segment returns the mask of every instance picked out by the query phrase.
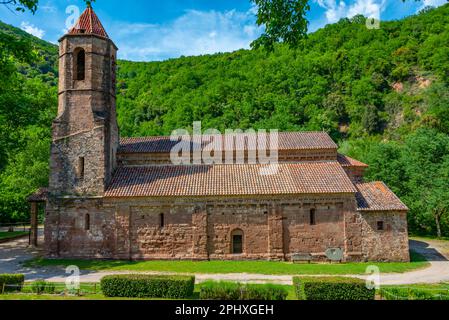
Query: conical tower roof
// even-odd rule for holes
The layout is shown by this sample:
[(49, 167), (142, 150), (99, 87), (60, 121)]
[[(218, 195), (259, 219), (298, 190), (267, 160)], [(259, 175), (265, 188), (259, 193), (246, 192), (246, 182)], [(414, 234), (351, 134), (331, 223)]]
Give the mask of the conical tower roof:
[(86, 9), (81, 15), (75, 25), (69, 30), (68, 34), (78, 34), (97, 35), (102, 37), (109, 38), (109, 37), (98, 17), (90, 5)]

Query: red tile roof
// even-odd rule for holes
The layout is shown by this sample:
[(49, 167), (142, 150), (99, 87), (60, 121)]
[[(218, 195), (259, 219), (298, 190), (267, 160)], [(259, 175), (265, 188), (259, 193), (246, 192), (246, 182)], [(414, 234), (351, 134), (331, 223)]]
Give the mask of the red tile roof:
[[(278, 140), (278, 144), (279, 150), (301, 150), (324, 149), (336, 149), (338, 147), (328, 134), (324, 132), (296, 132), (286, 133), (279, 133)], [(119, 153), (169, 153), (171, 150), (178, 142), (174, 142), (170, 141), (170, 137), (144, 137), (140, 138), (122, 138)], [(249, 146), (255, 146), (256, 136), (254, 135), (249, 135)], [(245, 144), (238, 145), (235, 149), (240, 150), (244, 147), (247, 149), (248, 142), (245, 139)], [(224, 135), (219, 137), (224, 141), (228, 141), (233, 137), (230, 135)], [(237, 135), (242, 139), (245, 135)], [(227, 144), (223, 143), (223, 150)], [(203, 145), (209, 144), (203, 142)]]
[(367, 168), (368, 166), (368, 165), (359, 161), (344, 155), (340, 154), (338, 154), (337, 159), (340, 164), (344, 167), (363, 167)]
[(344, 193), (356, 193), (356, 189), (338, 162), (315, 162), (317, 163), (279, 164), (279, 173), (271, 175), (264, 175), (260, 174), (261, 165), (204, 165), (176, 166), (170, 165), (138, 167), (119, 167), (114, 175), (111, 183), (106, 192), (105, 197), (134, 197), (205, 196), (261, 195)]
[(400, 199), (382, 182), (371, 182), (369, 183), (364, 183), (356, 184), (356, 188), (358, 189), (356, 196), (358, 206), (358, 210), (365, 211), (407, 211), (408, 209), (406, 205), (402, 203)]
[(41, 188), (27, 198), (28, 202), (44, 202), (47, 200), (48, 196), (48, 192), (49, 192), (47, 188)]
[(104, 28), (99, 19), (93, 10), (89, 5), (79, 18), (76, 24), (69, 30), (68, 34), (91, 34), (101, 36), (107, 38), (109, 38)]

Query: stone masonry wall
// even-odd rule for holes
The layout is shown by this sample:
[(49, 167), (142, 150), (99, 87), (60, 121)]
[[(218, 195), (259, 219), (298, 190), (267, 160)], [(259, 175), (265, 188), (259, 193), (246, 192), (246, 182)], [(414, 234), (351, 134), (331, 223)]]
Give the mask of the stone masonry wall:
[[(362, 222), (362, 249), (364, 260), (369, 261), (401, 261), (406, 262), (410, 261), (407, 221), (407, 212), (402, 212), (385, 211), (383, 212), (361, 212)], [(377, 231), (377, 222), (383, 222), (384, 230)]]
[[(115, 229), (114, 208), (104, 206), (102, 199), (94, 200), (68, 200), (50, 201), (47, 204), (47, 214), (45, 222), (45, 236), (46, 252), (49, 257), (78, 258), (100, 258), (102, 259), (114, 257), (115, 243), (114, 239)], [(86, 215), (90, 216), (86, 221)]]
[[(193, 259), (197, 260), (216, 259), (240, 260), (255, 259), (289, 260), (292, 253), (311, 253), (316, 261), (326, 261), (325, 250), (329, 248), (344, 248), (346, 261), (408, 261), (406, 214), (394, 212), (377, 213), (373, 212), (365, 213), (355, 212), (351, 196), (332, 197), (304, 196), (279, 199), (206, 199), (199, 202), (194, 199), (167, 199), (163, 201), (152, 199), (98, 199), (84, 200), (68, 199), (48, 202), (45, 234), (47, 255), (54, 257), (79, 258), (150, 259)], [(231, 235), (234, 230), (241, 230), (243, 234), (243, 254), (232, 254), (232, 240)], [(376, 231), (378, 219), (384, 221), (385, 231)], [(315, 225), (310, 224), (310, 209), (315, 209)], [(90, 229), (86, 230), (85, 221), (87, 213), (90, 217)], [(161, 213), (164, 218), (161, 224)]]
[[(119, 142), (119, 135), (116, 116), (115, 87), (115, 74), (116, 47), (109, 39), (88, 35), (66, 35), (61, 40), (60, 44), (59, 71), (60, 71), (58, 116), (53, 123), (53, 141), (51, 153), (51, 166), (50, 191), (54, 196), (71, 195), (100, 196), (104, 194), (105, 188), (109, 181), (116, 166), (116, 153)], [(83, 80), (77, 80), (74, 76), (76, 69), (75, 56), (82, 48), (85, 52), (85, 76)], [(83, 172), (84, 176), (78, 173)]]
[[(105, 140), (103, 129), (101, 127), (91, 131), (65, 139), (54, 140), (51, 148), (50, 177), (50, 182), (51, 192), (56, 195), (77, 194), (91, 195), (102, 194), (105, 189), (105, 153), (98, 151), (103, 149), (104, 140)], [(78, 176), (78, 159), (84, 158), (84, 175), (82, 178)]]

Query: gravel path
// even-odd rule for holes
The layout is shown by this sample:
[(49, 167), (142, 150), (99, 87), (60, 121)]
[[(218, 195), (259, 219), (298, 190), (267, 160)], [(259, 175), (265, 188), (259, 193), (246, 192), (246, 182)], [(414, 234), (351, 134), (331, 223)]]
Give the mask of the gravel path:
[[(427, 260), (431, 263), (430, 267), (423, 269), (400, 274), (381, 274), (381, 285), (415, 284), (413, 283), (432, 283), (449, 282), (449, 244), (446, 242), (431, 240), (420, 241), (412, 240), (409, 244), (413, 250), (425, 256)], [(28, 248), (28, 239), (21, 239), (1, 244), (0, 245), (0, 273), (25, 273), (27, 281), (38, 279), (44, 279), (54, 282), (65, 282), (67, 275), (64, 269), (54, 267), (46, 268), (26, 268), (22, 266), (22, 263), (42, 253), (38, 250)], [(197, 274), (196, 277), (198, 283), (208, 280), (223, 280), (258, 283), (292, 284), (292, 275), (269, 275), (247, 274)], [(130, 272), (97, 272), (81, 271), (81, 282), (99, 282), (102, 277), (106, 275), (128, 273)], [(154, 274), (161, 275), (170, 273), (150, 272), (146, 272), (146, 274)], [(366, 278), (362, 275), (347, 275), (351, 277)]]

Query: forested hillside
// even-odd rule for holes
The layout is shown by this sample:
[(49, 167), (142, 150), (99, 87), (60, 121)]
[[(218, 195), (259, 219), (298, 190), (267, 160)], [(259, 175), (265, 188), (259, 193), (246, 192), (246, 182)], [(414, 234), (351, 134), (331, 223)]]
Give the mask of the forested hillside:
[[(242, 50), (231, 53), (174, 59), (162, 62), (143, 63), (120, 61), (118, 76), (118, 116), (122, 136), (168, 135), (176, 128), (190, 128), (193, 121), (201, 120), (204, 128), (242, 128), (274, 128), (282, 130), (326, 130), (340, 143), (341, 151), (371, 165), (367, 179), (384, 180), (410, 207), (410, 231), (420, 233), (449, 235), (449, 4), (403, 20), (382, 23), (380, 30), (367, 30), (363, 16), (342, 20), (310, 35), (297, 50), (279, 44), (273, 53), (257, 50)], [(57, 48), (15, 29), (1, 24), (0, 34), (9, 33), (33, 44), (33, 56), (21, 62), (11, 58), (12, 54), (0, 54), (0, 58), (17, 72), (1, 67), (0, 102), (0, 219), (25, 219), (27, 214), (25, 196), (47, 182), (51, 119), (55, 116), (57, 102), (56, 77)]]

